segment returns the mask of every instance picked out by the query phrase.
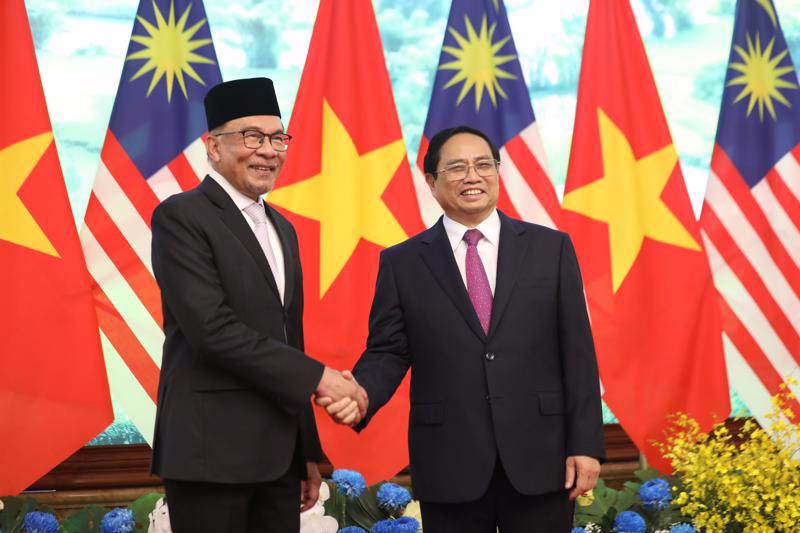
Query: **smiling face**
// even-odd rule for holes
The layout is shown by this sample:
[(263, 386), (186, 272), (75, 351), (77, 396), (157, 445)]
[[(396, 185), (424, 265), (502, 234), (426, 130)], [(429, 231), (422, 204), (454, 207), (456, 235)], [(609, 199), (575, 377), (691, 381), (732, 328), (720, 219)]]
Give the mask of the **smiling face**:
[(487, 218), (496, 207), (499, 193), (499, 178), (496, 172), (488, 177), (480, 177), (473, 167), (469, 169), (467, 175), (463, 180), (453, 181), (448, 173), (441, 171), (449, 167), (460, 165), (474, 165), (482, 161), (494, 161), (490, 145), (482, 137), (469, 133), (458, 133), (446, 141), (441, 147), (439, 161), (436, 169), (439, 174), (435, 177), (431, 174), (426, 174), (426, 179), (433, 195), (449, 218), (468, 227), (474, 227)]
[[(244, 144), (242, 134), (233, 134), (217, 136), (211, 133), (208, 137), (206, 144), (208, 156), (212, 167), (225, 178), (241, 193), (254, 200), (272, 190), (286, 157), (286, 152), (278, 152), (271, 145), (267, 137), (258, 149), (247, 148)], [(262, 115), (237, 118), (226, 123), (215, 131), (215, 134), (248, 130), (257, 130), (265, 134), (271, 134), (284, 131), (280, 117), (269, 115)]]

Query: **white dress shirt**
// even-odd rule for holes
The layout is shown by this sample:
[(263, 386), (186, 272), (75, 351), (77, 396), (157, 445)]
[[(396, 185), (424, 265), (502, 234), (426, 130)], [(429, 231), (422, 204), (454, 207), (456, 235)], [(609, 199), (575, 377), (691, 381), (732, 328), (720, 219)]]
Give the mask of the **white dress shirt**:
[[(486, 272), (492, 293), (495, 292), (500, 230), (500, 220), (496, 208), (492, 214), (475, 227), (482, 233), (483, 237), (477, 244), (477, 251)], [(469, 228), (455, 221), (444, 215), (443, 224), (452, 248), (458, 268), (466, 288), (466, 255), (467, 245), (463, 238), (464, 234)]]
[[(217, 182), (230, 197), (255, 235), (255, 224), (251, 218), (243, 210), (255, 202), (254, 200), (246, 196), (235, 188), (229, 181), (213, 169), (209, 169), (208, 175)], [(267, 216), (267, 226), (270, 244), (274, 254), (277, 265), (278, 272), (272, 272), (279, 290), (282, 303), (284, 300), (285, 278), (284, 256), (281, 241), (276, 229), (273, 224), (271, 219)], [(258, 202), (263, 208), (263, 198), (259, 197)]]

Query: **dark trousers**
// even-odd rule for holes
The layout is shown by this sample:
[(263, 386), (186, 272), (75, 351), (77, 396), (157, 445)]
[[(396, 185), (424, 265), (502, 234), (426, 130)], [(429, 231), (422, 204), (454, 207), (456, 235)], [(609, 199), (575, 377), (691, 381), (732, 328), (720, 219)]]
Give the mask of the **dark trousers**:
[(568, 498), (568, 490), (532, 496), (520, 494), (511, 484), (498, 457), (492, 479), (486, 493), (477, 501), (461, 503), (437, 503), (420, 501), (425, 533), (497, 533), (499, 527), (499, 533), (569, 533), (572, 528), (574, 505)]
[(299, 531), (300, 498), (301, 476), (297, 468), (291, 466), (287, 473), (277, 480), (259, 483), (228, 484), (170, 480), (164, 480), (171, 525), (173, 533), (295, 533)]

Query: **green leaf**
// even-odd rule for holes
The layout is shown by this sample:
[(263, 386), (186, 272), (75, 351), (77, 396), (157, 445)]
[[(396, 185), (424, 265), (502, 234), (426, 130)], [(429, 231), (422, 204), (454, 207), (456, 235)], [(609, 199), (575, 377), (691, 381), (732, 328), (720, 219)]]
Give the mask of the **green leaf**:
[(647, 468), (645, 469), (635, 470), (634, 474), (638, 479), (644, 482), (661, 477), (665, 477), (659, 471), (653, 468)]
[(623, 487), (628, 490), (632, 492), (638, 496), (639, 488), (640, 490), (641, 484), (639, 483), (634, 482), (630, 481), (628, 481), (624, 483)]
[(367, 488), (360, 497), (351, 502), (348, 506), (347, 510), (348, 518), (357, 525), (367, 530), (377, 521), (389, 518), (389, 514), (378, 506), (377, 499), (377, 493), (380, 487), (386, 481), (382, 481)]
[(90, 505), (69, 516), (62, 524), (64, 533), (98, 533), (100, 530), (100, 526), (102, 518), (109, 510), (103, 507), (95, 505)]
[(20, 513), (23, 503), (23, 499), (16, 497), (3, 497), (4, 509), (0, 513), (0, 530), (12, 532), (21, 522), (22, 517)]
[(618, 493), (617, 498), (613, 505), (613, 507), (616, 511), (621, 512), (628, 509), (638, 502), (638, 496), (635, 494), (627, 490), (625, 490)]
[(38, 505), (38, 501), (31, 497), (19, 498), (9, 497), (3, 499), (6, 508), (3, 513), (9, 512), (10, 518), (9, 525), (2, 523), (2, 528), (3, 532), (14, 533), (20, 533), (24, 518), (26, 514), (35, 510)]
[(153, 511), (158, 500), (166, 496), (162, 493), (152, 492), (138, 498), (127, 507), (133, 512), (136, 523), (144, 531), (146, 531), (149, 525), (149, 514)]
[(334, 517), (339, 524), (340, 529), (352, 524), (346, 524), (346, 516), (342, 514), (343, 505), (348, 499), (347, 497), (339, 493), (336, 484), (330, 480), (326, 480), (327, 483), (330, 489), (330, 498), (324, 503), (325, 514)]

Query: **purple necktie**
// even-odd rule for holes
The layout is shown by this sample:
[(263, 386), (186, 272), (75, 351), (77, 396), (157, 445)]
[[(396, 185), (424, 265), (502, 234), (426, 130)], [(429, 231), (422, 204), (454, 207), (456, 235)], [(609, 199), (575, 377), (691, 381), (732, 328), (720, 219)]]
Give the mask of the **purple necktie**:
[(466, 259), (466, 268), (467, 290), (471, 301), (484, 331), (488, 335), (493, 302), (493, 296), (487, 275), (477, 250), (477, 243), (484, 237), (478, 229), (470, 229), (465, 232), (463, 239), (467, 244)]

